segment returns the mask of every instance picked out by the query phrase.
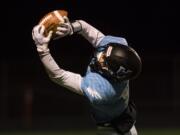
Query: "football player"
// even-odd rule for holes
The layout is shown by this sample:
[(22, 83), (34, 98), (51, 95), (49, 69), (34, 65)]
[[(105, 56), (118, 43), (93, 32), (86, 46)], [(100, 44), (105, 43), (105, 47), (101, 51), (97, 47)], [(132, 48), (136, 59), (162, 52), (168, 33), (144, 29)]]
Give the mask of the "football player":
[(51, 54), (48, 46), (52, 35), (52, 31), (49, 32), (48, 36), (45, 37), (43, 34), (45, 29), (44, 26), (37, 25), (33, 28), (32, 35), (34, 41), (40, 58), (51, 80), (59, 85), (64, 87), (80, 95), (85, 96), (88, 100), (92, 108), (92, 115), (96, 123), (97, 127), (97, 135), (138, 135), (135, 127), (136, 119), (136, 108), (134, 104), (129, 97), (129, 80), (136, 78), (139, 74), (141, 70), (141, 60), (138, 54), (132, 47), (128, 46), (126, 39), (122, 37), (118, 37), (110, 35), (105, 35), (100, 31), (91, 25), (86, 22), (82, 20), (77, 20), (73, 22), (70, 22), (67, 17), (64, 17), (65, 23), (59, 25), (56, 33), (59, 38), (69, 35), (78, 34), (88, 40), (92, 45), (95, 49), (94, 56), (91, 61), (87, 68), (85, 76), (62, 69), (60, 65), (57, 64)]

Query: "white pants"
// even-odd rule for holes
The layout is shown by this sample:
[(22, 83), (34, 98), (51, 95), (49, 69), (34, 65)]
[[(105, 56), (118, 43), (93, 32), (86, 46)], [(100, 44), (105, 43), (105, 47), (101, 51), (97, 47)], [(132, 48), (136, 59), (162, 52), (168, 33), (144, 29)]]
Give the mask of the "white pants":
[[(118, 133), (112, 128), (112, 127), (98, 127), (97, 130), (97, 135), (122, 135)], [(135, 127), (136, 126), (133, 126), (128, 133), (124, 134), (125, 135), (138, 135), (137, 132), (137, 131)]]

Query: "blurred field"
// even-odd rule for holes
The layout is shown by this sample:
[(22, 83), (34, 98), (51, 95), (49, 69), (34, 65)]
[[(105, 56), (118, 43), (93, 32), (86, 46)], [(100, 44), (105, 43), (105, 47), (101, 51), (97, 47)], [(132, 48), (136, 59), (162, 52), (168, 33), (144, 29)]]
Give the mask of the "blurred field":
[[(96, 135), (95, 131), (63, 131), (65, 132), (57, 131), (28, 131), (30, 132), (24, 131), (13, 131), (9, 132), (5, 131), (4, 132), (0, 131), (0, 135)], [(139, 135), (180, 135), (180, 129), (141, 129), (143, 130), (139, 130)]]

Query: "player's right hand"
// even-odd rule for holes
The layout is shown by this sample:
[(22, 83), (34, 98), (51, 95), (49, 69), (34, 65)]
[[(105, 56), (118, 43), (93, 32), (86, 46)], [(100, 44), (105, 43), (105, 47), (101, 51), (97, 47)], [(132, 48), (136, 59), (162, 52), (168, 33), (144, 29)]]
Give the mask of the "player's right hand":
[(39, 45), (48, 44), (52, 36), (52, 32), (51, 30), (46, 38), (44, 35), (45, 27), (42, 25), (37, 25), (33, 28), (32, 33), (32, 37), (35, 42), (36, 45)]
[(32, 37), (37, 47), (38, 52), (44, 52), (48, 50), (49, 50), (48, 47), (48, 43), (50, 42), (52, 35), (52, 31), (49, 32), (47, 37), (44, 36), (44, 32), (45, 30), (44, 26), (40, 25), (37, 25), (33, 28), (32, 33)]

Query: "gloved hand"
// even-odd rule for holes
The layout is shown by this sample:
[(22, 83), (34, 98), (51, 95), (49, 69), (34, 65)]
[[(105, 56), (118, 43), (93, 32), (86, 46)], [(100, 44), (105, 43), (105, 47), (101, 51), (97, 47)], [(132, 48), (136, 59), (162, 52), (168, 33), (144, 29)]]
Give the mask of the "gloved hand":
[(40, 25), (38, 25), (34, 27), (32, 31), (32, 37), (36, 45), (38, 53), (39, 52), (45, 52), (49, 51), (48, 45), (50, 40), (52, 36), (53, 31), (52, 33), (52, 31), (49, 32), (47, 37), (44, 36), (45, 27)]
[(57, 28), (56, 35), (57, 33), (57, 37), (53, 39), (55, 39), (55, 40), (63, 37), (68, 35), (72, 35), (74, 33), (73, 30), (72, 26), (68, 18), (69, 17), (64, 16), (63, 19), (64, 17), (64, 23), (60, 23), (60, 24)]

